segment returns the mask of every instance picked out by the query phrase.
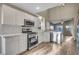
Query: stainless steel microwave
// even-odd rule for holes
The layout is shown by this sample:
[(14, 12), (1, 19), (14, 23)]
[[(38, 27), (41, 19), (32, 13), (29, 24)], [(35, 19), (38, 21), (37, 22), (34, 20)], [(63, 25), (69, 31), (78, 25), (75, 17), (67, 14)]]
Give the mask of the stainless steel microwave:
[(24, 26), (34, 26), (34, 21), (29, 20), (25, 19), (24, 20)]

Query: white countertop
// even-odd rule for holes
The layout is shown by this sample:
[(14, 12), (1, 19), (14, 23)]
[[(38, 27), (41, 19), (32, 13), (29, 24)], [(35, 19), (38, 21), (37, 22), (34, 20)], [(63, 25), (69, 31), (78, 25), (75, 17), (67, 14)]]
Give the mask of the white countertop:
[(23, 35), (23, 33), (18, 33), (16, 34), (0, 34), (1, 38), (2, 37), (14, 36)]

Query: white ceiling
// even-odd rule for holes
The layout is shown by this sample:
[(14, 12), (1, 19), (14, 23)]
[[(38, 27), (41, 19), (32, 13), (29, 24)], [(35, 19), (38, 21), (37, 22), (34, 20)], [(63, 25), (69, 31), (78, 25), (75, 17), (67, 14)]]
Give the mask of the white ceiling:
[[(43, 11), (48, 9), (51, 8), (61, 5), (61, 3), (12, 3), (10, 4), (24, 10), (35, 14), (35, 13)], [(38, 9), (37, 11), (36, 7), (40, 7), (39, 11)]]

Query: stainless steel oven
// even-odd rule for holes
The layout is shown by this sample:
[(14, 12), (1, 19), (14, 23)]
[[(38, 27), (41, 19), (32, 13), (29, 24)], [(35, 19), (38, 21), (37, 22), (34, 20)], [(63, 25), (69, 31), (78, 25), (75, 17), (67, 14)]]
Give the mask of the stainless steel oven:
[(29, 50), (36, 46), (38, 42), (38, 37), (36, 32), (30, 32), (32, 33), (28, 33), (27, 36), (27, 50)]

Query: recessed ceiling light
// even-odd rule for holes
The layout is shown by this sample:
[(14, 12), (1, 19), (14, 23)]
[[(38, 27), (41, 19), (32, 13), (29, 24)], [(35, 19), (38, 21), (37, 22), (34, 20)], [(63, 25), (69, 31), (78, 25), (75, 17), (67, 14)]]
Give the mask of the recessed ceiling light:
[(62, 6), (65, 6), (65, 3), (63, 3)]
[(39, 10), (41, 8), (38, 6), (37, 5), (36, 10)]

